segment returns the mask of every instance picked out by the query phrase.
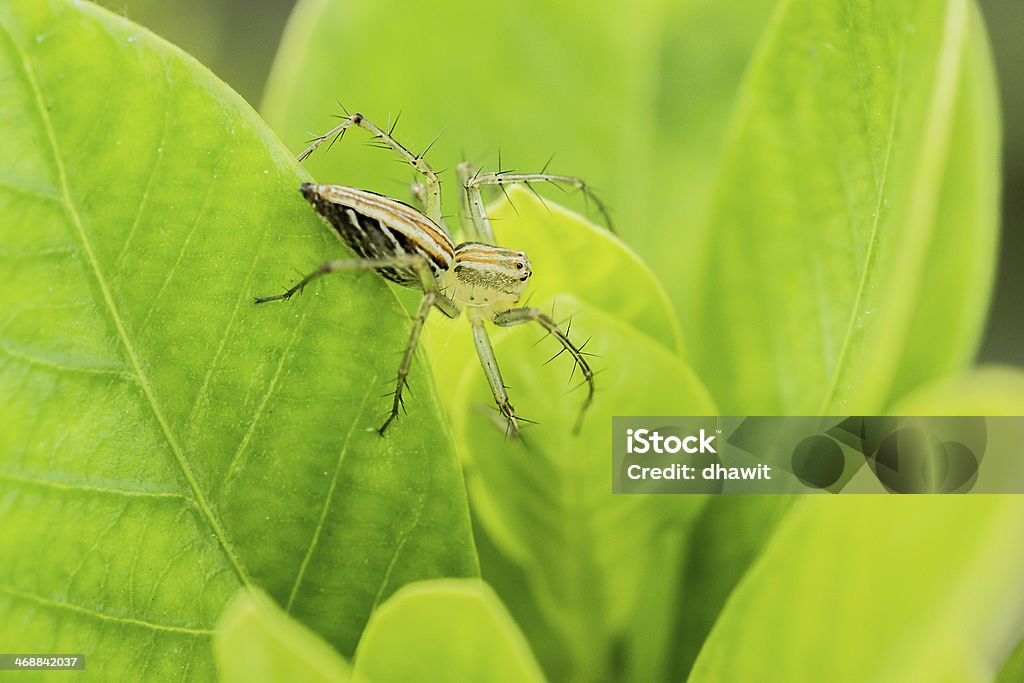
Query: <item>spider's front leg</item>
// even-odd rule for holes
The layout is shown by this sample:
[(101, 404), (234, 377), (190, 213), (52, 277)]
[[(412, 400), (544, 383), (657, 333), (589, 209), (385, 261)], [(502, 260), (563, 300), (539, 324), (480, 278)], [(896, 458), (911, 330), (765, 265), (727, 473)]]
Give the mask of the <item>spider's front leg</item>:
[(469, 311), (468, 315), (472, 329), (474, 341), (478, 356), (499, 411), (507, 422), (507, 436), (514, 438), (518, 437), (519, 431), (518, 419), (508, 396), (495, 355), (484, 325), (484, 318), (478, 313), (474, 311)]
[(530, 307), (523, 307), (509, 310), (496, 315), (492, 321), (497, 325), (503, 327), (507, 327), (533, 321), (537, 323), (558, 340), (574, 359), (575, 366), (578, 366), (588, 386), (588, 392), (580, 411), (577, 421), (574, 427), (574, 433), (578, 433), (582, 425), (584, 414), (591, 404), (594, 396), (594, 373), (588, 363), (581, 347), (574, 345), (551, 318), (536, 308)]
[(504, 171), (481, 173), (470, 164), (464, 162), (458, 166), (457, 171), (462, 191), (462, 210), (463, 228), (467, 235), (476, 235), (470, 238), (490, 243), (495, 242), (490, 220), (487, 215), (481, 193), (481, 187), (487, 185), (499, 186), (504, 193), (506, 185), (521, 183), (536, 193), (530, 182), (546, 182), (564, 190), (563, 185), (568, 185), (578, 190), (583, 194), (585, 201), (593, 202), (601, 214), (609, 231), (614, 232), (610, 215), (605, 205), (586, 182), (579, 177), (547, 173), (546, 168), (538, 173), (520, 173)]
[(441, 211), (440, 182), (437, 173), (423, 157), (431, 145), (418, 155), (412, 153), (392, 136), (394, 125), (386, 132), (359, 113), (355, 113), (345, 117), (340, 124), (323, 134), (312, 139), (311, 144), (297, 156), (298, 160), (303, 161), (326, 141), (342, 137), (348, 128), (355, 126), (365, 129), (383, 144), (393, 150), (396, 154), (424, 177), (422, 194), (415, 190), (417, 197), (422, 203), (426, 215), (441, 226), (445, 225)]

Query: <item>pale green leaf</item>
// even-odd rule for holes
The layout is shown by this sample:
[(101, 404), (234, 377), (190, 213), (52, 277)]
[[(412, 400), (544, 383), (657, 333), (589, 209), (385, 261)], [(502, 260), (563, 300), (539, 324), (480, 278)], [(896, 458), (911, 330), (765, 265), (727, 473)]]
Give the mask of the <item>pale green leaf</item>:
[(406, 586), (389, 599), (372, 617), (356, 653), (355, 666), (357, 674), (378, 683), (429, 683), (435, 681), (450, 683), (541, 683), (544, 678), (523, 636), (499, 599), (487, 585), (477, 580), (434, 580)]
[(694, 524), (688, 540), (685, 566), (673, 577), (679, 582), (678, 597), (673, 609), (668, 609), (673, 618), (672, 643), (669, 680), (685, 680), (707, 636), (732, 592), (763, 550), (798, 497), (779, 495), (719, 495), (712, 497)]
[(994, 683), (1019, 683), (1019, 681), (1024, 680), (1024, 638), (1021, 641), (1003, 664)]
[(1024, 587), (1019, 580), (1024, 566), (1024, 547), (1018, 541), (1024, 518), (1024, 502), (1013, 496), (843, 496), (807, 498), (781, 528), (726, 604), (698, 658), (689, 682), (756, 680), (765, 683), (835, 682), (985, 681), (1021, 636), (1024, 613)]
[(554, 300), (562, 293), (571, 293), (589, 305), (611, 314), (673, 351), (682, 352), (683, 346), (676, 316), (662, 286), (649, 269), (623, 241), (580, 215), (549, 201), (542, 201), (520, 184), (507, 189), (508, 200), (495, 203), (488, 212), (500, 243), (523, 251), (530, 257), (535, 276), (527, 295), (539, 301)]
[(905, 397), (894, 406), (891, 412), (896, 415), (949, 415), (1014, 416), (1024, 415), (1024, 369), (994, 366), (983, 366), (961, 375), (947, 378), (922, 387)]
[(694, 362), (726, 413), (841, 413), (881, 411), (889, 397), (968, 363), (976, 345), (990, 286), (996, 234), (998, 115), (984, 30), (969, 0), (905, 3), (790, 1), (781, 6), (744, 83), (737, 118), (718, 179), (702, 250), (696, 312), (688, 329)]
[(331, 278), (289, 304), (254, 306), (252, 296), (273, 293), (300, 272), (346, 252), (315, 217), (296, 190), (306, 175), (246, 104), (195, 61), (135, 25), (85, 2), (17, 0), (0, 5), (0, 135), (0, 235), (2, 264), (0, 330), (0, 549), (0, 639), (8, 652), (87, 652), (91, 674), (100, 679), (210, 677), (214, 671), (210, 638), (216, 618), (237, 587), (258, 585), (343, 652), (351, 653), (371, 609), (404, 583), (421, 578), (474, 575), (477, 571), (461, 474), (426, 371), (414, 374), (415, 402), (383, 440), (372, 431), (383, 419), (396, 359), (407, 337), (408, 318), (378, 276), (369, 273)]
[(278, 681), (293, 680), (309, 683), (345, 683), (354, 680), (349, 665), (316, 634), (283, 612), (268, 596), (256, 589), (242, 589), (234, 597), (221, 617), (214, 638), (214, 648), (219, 678), (222, 683), (274, 683)]
[(550, 340), (534, 348), (539, 333), (514, 329), (495, 338), (495, 349), (518, 412), (541, 423), (525, 428), (522, 440), (505, 440), (503, 427), (495, 421), (489, 392), (479, 367), (466, 367), (454, 399), (453, 418), (459, 451), (469, 455), (468, 474), (474, 509), (499, 547), (523, 567), (540, 607), (564, 640), (565, 655), (580, 681), (607, 672), (613, 641), (622, 636), (647, 579), (656, 575), (655, 569), (666, 557), (651, 549), (673, 545), (672, 539), (685, 531), (705, 500), (697, 496), (612, 496), (611, 416), (667, 413), (685, 415), (715, 414), (715, 408), (699, 381), (678, 357), (626, 324), (565, 294), (559, 303), (575, 313), (573, 334), (590, 341), (586, 348), (596, 354), (597, 395), (578, 436), (572, 433), (584, 389), (568, 390), (581, 379), (568, 382), (572, 362), (542, 364), (556, 349)]

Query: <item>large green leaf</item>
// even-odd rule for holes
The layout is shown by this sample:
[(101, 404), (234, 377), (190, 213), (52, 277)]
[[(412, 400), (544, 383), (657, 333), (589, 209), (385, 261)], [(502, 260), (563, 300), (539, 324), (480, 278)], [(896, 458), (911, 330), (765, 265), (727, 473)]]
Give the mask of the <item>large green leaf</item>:
[[(612, 207), (618, 229), (663, 280), (678, 311), (684, 306), (692, 271), (692, 245), (741, 75), (775, 0), (748, 0), (744, 2), (645, 0), (627, 5), (609, 0), (588, 3), (585, 8), (544, 0), (481, 3), (468, 0), (393, 3), (385, 13), (370, 0), (302, 0), (296, 7), (279, 50), (264, 99), (263, 113), (290, 146), (300, 145), (310, 130), (320, 133), (333, 124), (330, 114), (338, 113), (336, 100), (375, 119), (403, 113), (396, 135), (419, 152), (441, 131), (446, 131), (427, 157), (440, 169), (445, 169), (450, 213), (456, 209), (452, 168), (464, 157), (496, 169), (500, 149), (504, 166), (524, 171), (539, 170), (553, 153), (551, 170), (582, 175)], [(402, 182), (408, 177), (380, 150), (361, 148), (348, 139), (343, 148), (311, 160), (310, 169), (323, 182), (341, 182), (404, 197)]]
[(694, 361), (726, 413), (840, 413), (880, 411), (892, 397), (970, 362), (982, 323), (993, 268), (998, 187), (998, 118), (991, 65), (982, 25), (970, 1), (888, 3), (793, 0), (782, 5), (743, 85), (739, 112), (718, 179), (703, 246), (697, 314), (690, 320)]
[(405, 683), (443, 681), (454, 683), (541, 683), (544, 678), (523, 636), (493, 591), (480, 580), (452, 580), (422, 581), (401, 589), (374, 614), (359, 645), (355, 662), (355, 673), (377, 683)]
[(689, 681), (696, 683), (708, 681), (877, 682), (930, 681), (956, 683), (988, 680), (1020, 637), (1024, 605), (1024, 587), (1019, 579), (1024, 568), (1024, 548), (1018, 538), (1024, 519), (1024, 501), (1012, 496), (882, 497), (814, 497), (804, 501), (770, 543), (758, 562), (730, 598), (702, 649)]
[(460, 470), (426, 372), (416, 372), (410, 413), (382, 439), (373, 432), (387, 408), (385, 393), (407, 333), (407, 317), (381, 280), (371, 273), (327, 280), (288, 305), (253, 306), (252, 296), (276, 292), (295, 272), (346, 254), (295, 191), (304, 174), (255, 114), (202, 66), (144, 30), (85, 2), (20, 0), (0, 5), (0, 133), (5, 141), (0, 168), (0, 298), (5, 303), (0, 318), (0, 548), (0, 640), (8, 651), (85, 652), (97, 678), (208, 676), (213, 672), (208, 636), (227, 598), (241, 585), (259, 585), (343, 652), (351, 652), (372, 607), (409, 580), (477, 572)]

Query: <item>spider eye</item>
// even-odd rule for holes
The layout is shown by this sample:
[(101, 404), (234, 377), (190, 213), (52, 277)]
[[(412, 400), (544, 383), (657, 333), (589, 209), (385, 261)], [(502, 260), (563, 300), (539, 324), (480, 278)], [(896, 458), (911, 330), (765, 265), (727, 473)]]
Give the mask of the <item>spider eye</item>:
[(524, 265), (520, 262), (518, 262), (515, 264), (517, 269), (523, 269)]

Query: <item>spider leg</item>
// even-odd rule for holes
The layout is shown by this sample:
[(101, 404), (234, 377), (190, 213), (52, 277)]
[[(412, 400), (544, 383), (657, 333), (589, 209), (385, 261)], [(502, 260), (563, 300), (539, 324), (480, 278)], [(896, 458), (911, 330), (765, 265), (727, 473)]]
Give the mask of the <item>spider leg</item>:
[(296, 284), (281, 294), (254, 299), (257, 304), (278, 300), (288, 300), (311, 282), (329, 273), (395, 267), (414, 267), (420, 277), (424, 295), (414, 319), (408, 342), (405, 347), (397, 375), (392, 407), (387, 418), (377, 431), (383, 436), (385, 430), (398, 415), (400, 409), (403, 405), (403, 391), (406, 387), (413, 357), (421, 331), (431, 309), (436, 308), (449, 318), (456, 318), (460, 311), (457, 305), (440, 291), (433, 273), (424, 258), (418, 255), (406, 255), (383, 259), (358, 259), (327, 261), (314, 271), (304, 277)]
[(588, 393), (581, 407), (578, 419), (574, 427), (574, 433), (578, 433), (582, 425), (584, 414), (591, 404), (594, 396), (594, 373), (590, 367), (582, 350), (571, 342), (566, 334), (562, 333), (555, 321), (538, 309), (530, 307), (524, 307), (506, 311), (495, 316), (492, 322), (501, 327), (508, 327), (532, 321), (538, 323), (562, 344), (563, 350), (568, 351), (575, 361), (574, 368), (578, 366), (588, 386)]
[(520, 173), (500, 171), (496, 172), (474, 173), (464, 178), (460, 174), (460, 180), (464, 185), (474, 220), (485, 225), (490, 232), (490, 224), (483, 210), (483, 203), (480, 197), (480, 187), (486, 185), (496, 185), (504, 191), (504, 185), (522, 183), (536, 194), (530, 182), (546, 182), (562, 189), (564, 184), (581, 191), (586, 202), (593, 202), (602, 216), (609, 231), (614, 233), (610, 214), (606, 206), (585, 181), (578, 177), (543, 172), (537, 173)]
[(479, 171), (471, 164), (467, 162), (458, 164), (457, 171), (460, 188), (460, 216), (465, 240), (483, 242), (487, 244), (497, 244), (486, 212), (479, 185), (474, 181), (479, 175)]
[(517, 416), (508, 396), (495, 355), (484, 325), (484, 320), (479, 314), (469, 316), (472, 329), (474, 341), (478, 356), (499, 411), (507, 422), (507, 435), (513, 438), (519, 437), (519, 428)]
[(297, 156), (298, 160), (303, 161), (325, 142), (342, 136), (349, 127), (356, 126), (368, 131), (379, 141), (390, 148), (403, 160), (424, 176), (425, 181), (424, 194), (425, 214), (439, 225), (444, 226), (441, 210), (440, 182), (437, 173), (423, 157), (426, 151), (418, 155), (414, 154), (391, 136), (391, 132), (380, 128), (359, 113), (354, 113), (344, 118), (341, 123), (323, 134), (312, 139), (311, 144)]
[(406, 387), (413, 357), (421, 331), (432, 307), (436, 305), (437, 297), (441, 296), (439, 292), (431, 291), (425, 293), (414, 319), (409, 338), (404, 350), (401, 363), (398, 370), (392, 406), (387, 418), (377, 431), (382, 436), (389, 425), (398, 415), (400, 410), (403, 406), (403, 389)]

